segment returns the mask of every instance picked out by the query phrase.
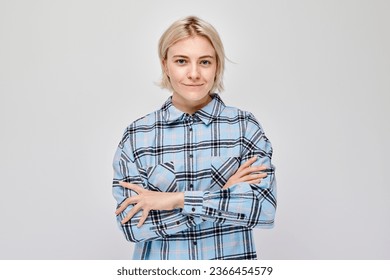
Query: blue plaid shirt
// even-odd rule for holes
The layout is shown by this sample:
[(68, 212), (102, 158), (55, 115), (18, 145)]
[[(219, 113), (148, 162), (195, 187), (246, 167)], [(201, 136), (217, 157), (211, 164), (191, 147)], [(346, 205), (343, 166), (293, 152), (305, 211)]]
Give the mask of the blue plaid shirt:
[[(116, 152), (113, 165), (114, 169), (113, 194), (119, 206), (126, 198), (136, 195), (134, 191), (121, 187), (117, 182), (121, 180), (140, 185), (149, 190), (164, 192), (184, 192), (184, 208), (167, 211), (152, 210), (142, 228), (136, 226), (142, 213), (138, 212), (131, 220), (123, 225), (119, 223), (133, 206), (131, 205), (117, 217), (118, 224), (128, 241), (136, 242), (133, 259), (253, 259), (257, 258), (253, 237), (252, 228), (269, 228), (273, 226), (276, 207), (276, 183), (274, 175), (274, 167), (271, 163), (272, 151), (271, 144), (265, 135), (261, 126), (251, 113), (225, 105), (217, 94), (212, 94), (212, 101), (203, 108), (192, 115), (180, 111), (174, 107), (170, 97), (160, 109), (137, 120), (127, 127)], [(226, 189), (221, 189), (230, 177), (235, 173), (239, 166), (253, 156), (259, 156), (254, 165), (268, 165), (267, 176), (258, 184), (238, 183)]]

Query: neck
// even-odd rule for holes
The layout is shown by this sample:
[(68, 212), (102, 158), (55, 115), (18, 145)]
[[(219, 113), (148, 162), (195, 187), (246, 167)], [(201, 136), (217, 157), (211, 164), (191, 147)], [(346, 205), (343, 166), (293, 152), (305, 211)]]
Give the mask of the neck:
[(200, 100), (185, 100), (181, 98), (177, 94), (173, 93), (172, 98), (172, 102), (175, 107), (181, 111), (185, 113), (187, 113), (191, 115), (195, 113), (197, 111), (201, 109), (209, 103), (212, 99), (210, 95), (205, 96), (205, 97)]

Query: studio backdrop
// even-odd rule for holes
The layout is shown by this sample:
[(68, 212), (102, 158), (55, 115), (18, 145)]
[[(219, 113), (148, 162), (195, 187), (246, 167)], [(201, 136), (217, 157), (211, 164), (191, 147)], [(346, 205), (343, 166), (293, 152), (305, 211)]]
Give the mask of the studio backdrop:
[(1, 117), (0, 174), (0, 259), (131, 259), (133, 245), (127, 242), (117, 227), (114, 211), (116, 205), (112, 193), (112, 159), (125, 127), (138, 118), (159, 108), (170, 94), (156, 86), (161, 74), (157, 51), (158, 40), (164, 30), (174, 21), (188, 15), (195, 15), (213, 24), (221, 35), (228, 59), (224, 78), (226, 90), (220, 94), (225, 103), (252, 112), (260, 122), (273, 145), (278, 187), (278, 205), (275, 227), (270, 230), (255, 230), (256, 247), (261, 259), (390, 259), (390, 187), (387, 176), (389, 168), (390, 118), (390, 2), (374, 0), (225, 1), (132, 0), (0, 1), (0, 111)]

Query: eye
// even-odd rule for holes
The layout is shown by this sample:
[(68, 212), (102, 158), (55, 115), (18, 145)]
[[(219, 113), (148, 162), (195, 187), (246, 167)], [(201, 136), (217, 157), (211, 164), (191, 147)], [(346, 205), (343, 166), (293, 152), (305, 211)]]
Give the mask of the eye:
[(176, 63), (180, 65), (184, 65), (186, 62), (186, 60), (184, 59), (178, 59), (177, 58)]
[(211, 63), (211, 61), (207, 60), (202, 60), (200, 63), (200, 64), (205, 65), (210, 65)]

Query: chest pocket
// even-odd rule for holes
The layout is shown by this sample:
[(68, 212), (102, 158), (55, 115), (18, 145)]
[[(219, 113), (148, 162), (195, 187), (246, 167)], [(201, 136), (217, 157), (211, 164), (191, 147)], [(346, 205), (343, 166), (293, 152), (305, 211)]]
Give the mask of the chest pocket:
[(147, 187), (148, 185), (149, 190), (155, 191), (166, 192), (173, 192), (177, 191), (177, 183), (175, 171), (174, 164), (173, 162), (166, 162), (154, 166), (148, 167), (144, 170), (144, 178), (147, 182)]
[(240, 158), (238, 157), (212, 157), (211, 160), (211, 176), (210, 189), (212, 190), (216, 190), (220, 189), (224, 186), (231, 176), (235, 174), (235, 173), (239, 167), (240, 163)]

